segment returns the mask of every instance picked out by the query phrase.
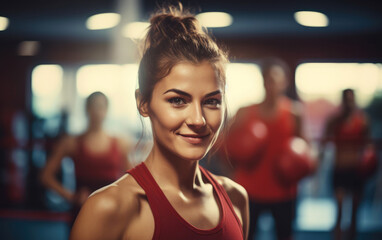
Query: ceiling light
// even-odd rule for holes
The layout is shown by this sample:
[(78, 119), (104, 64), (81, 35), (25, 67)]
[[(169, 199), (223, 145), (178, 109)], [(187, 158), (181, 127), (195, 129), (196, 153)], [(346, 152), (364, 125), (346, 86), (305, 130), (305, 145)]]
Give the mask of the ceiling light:
[(221, 12), (207, 12), (196, 15), (196, 17), (201, 24), (205, 27), (211, 27), (209, 28), (218, 27), (226, 27), (231, 25), (233, 21), (233, 19), (231, 15), (227, 13)]
[(0, 16), (0, 31), (2, 31), (6, 30), (9, 24), (9, 19), (5, 17)]
[(97, 14), (92, 16), (87, 19), (86, 23), (86, 27), (91, 30), (95, 30), (106, 29), (112, 28), (118, 25), (120, 21), (120, 14), (114, 13), (100, 13), (102, 14)]
[(298, 24), (309, 27), (326, 27), (329, 25), (329, 21), (328, 17), (324, 14), (319, 12), (311, 11), (299, 11), (294, 13), (294, 17)]
[(135, 39), (139, 39), (143, 38), (146, 34), (147, 31), (150, 24), (147, 22), (132, 22), (128, 24), (122, 29), (122, 33), (124, 37)]

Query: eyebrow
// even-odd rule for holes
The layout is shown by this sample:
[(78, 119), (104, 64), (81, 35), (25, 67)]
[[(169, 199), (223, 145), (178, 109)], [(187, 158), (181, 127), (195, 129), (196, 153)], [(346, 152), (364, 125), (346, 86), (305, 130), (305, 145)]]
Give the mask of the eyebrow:
[(210, 93), (209, 93), (204, 97), (209, 97), (219, 94), (221, 94), (221, 91), (219, 90), (215, 90), (217, 91), (214, 91)]
[(187, 96), (185, 97), (190, 97), (191, 99), (191, 95), (188, 93), (178, 89), (170, 89), (166, 91), (162, 94), (165, 94), (169, 92), (174, 92), (180, 95)]
[[(188, 93), (178, 89), (170, 89), (166, 91), (162, 94), (165, 94), (169, 92), (174, 92), (180, 95), (181, 95), (191, 98), (192, 96)], [(205, 97), (210, 97), (221, 93), (221, 91), (219, 90), (215, 90), (217, 91), (214, 91), (205, 95)]]

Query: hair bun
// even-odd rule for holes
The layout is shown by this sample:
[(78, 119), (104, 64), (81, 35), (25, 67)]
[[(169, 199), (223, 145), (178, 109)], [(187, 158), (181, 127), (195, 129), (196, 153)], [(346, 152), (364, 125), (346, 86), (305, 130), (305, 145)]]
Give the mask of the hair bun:
[(182, 6), (180, 3), (178, 7), (170, 6), (172, 7), (165, 8), (153, 15), (150, 20), (150, 27), (148, 31), (145, 43), (144, 52), (150, 47), (155, 47), (162, 44), (163, 42), (170, 43), (179, 39), (183, 39), (193, 35), (204, 35), (206, 34), (203, 30), (199, 22), (193, 15), (188, 12), (184, 11)]

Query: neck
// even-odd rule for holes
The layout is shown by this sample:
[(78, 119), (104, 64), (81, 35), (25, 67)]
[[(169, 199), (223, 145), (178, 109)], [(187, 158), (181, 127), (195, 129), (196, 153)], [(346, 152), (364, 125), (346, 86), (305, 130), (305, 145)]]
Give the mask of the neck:
[(355, 112), (355, 108), (343, 108), (341, 113), (342, 113), (341, 115), (345, 118), (350, 116)]
[(279, 103), (280, 96), (277, 97), (269, 95), (266, 95), (263, 102), (263, 106), (267, 109), (271, 110), (277, 107), (278, 105), (278, 101)]
[(159, 186), (173, 187), (185, 192), (193, 192), (199, 186), (203, 184), (202, 175), (199, 169), (199, 162), (190, 160), (184, 159), (171, 153), (164, 148), (160, 146), (156, 143), (154, 143), (154, 146), (147, 159), (145, 162), (146, 165), (157, 182)]
[(102, 133), (103, 131), (102, 124), (97, 124), (89, 122), (88, 125), (87, 132), (96, 133)]

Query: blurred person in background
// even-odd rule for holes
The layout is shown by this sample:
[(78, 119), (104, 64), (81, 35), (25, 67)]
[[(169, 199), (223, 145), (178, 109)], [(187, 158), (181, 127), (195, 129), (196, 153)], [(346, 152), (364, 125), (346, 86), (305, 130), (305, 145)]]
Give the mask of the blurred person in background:
[[(277, 239), (282, 240), (292, 239), (292, 225), (294, 220), (298, 180), (307, 174), (308, 169), (294, 165), (292, 160), (296, 157), (301, 160), (301, 156), (297, 156), (290, 147), (292, 141), (297, 140), (299, 146), (306, 147), (306, 143), (302, 139), (300, 109), (300, 104), (288, 98), (285, 94), (288, 84), (290, 72), (286, 64), (279, 59), (271, 58), (263, 61), (261, 65), (265, 91), (265, 98), (261, 103), (241, 108), (231, 121), (231, 125), (225, 141), (225, 146), (230, 160), (234, 166), (233, 178), (247, 190), (250, 201), (250, 225), (249, 240), (254, 238), (259, 217), (264, 211), (269, 211), (274, 219)], [(302, 160), (306, 162), (308, 156), (304, 155)], [(306, 155), (307, 149), (303, 149)]]
[(355, 239), (357, 222), (357, 214), (363, 190), (365, 179), (375, 168), (376, 160), (372, 146), (369, 140), (369, 123), (363, 111), (357, 107), (355, 100), (355, 92), (351, 89), (345, 89), (342, 93), (342, 102), (339, 111), (334, 116), (330, 117), (327, 123), (321, 145), (320, 158), (323, 159), (324, 147), (328, 141), (333, 141), (335, 148), (335, 153), (333, 177), (333, 185), (335, 197), (337, 205), (337, 217), (334, 230), (335, 240), (341, 240), (343, 233), (341, 226), (343, 202), (346, 194), (349, 194), (352, 200), (351, 223), (349, 231), (349, 239)]
[(146, 35), (144, 53), (139, 66), (139, 88), (136, 92), (137, 107), (141, 116), (150, 118), (153, 136), (153, 146), (146, 160), (115, 182), (92, 195), (83, 206), (71, 232), (71, 240), (122, 239), (144, 240), (149, 239), (184, 240), (241, 240), (247, 238), (248, 216), (248, 201), (245, 189), (228, 178), (213, 175), (199, 165), (199, 161), (204, 157), (215, 143), (224, 122), (225, 105), (224, 101), (225, 87), (225, 66), (228, 60), (226, 55), (203, 29), (194, 16), (183, 11), (181, 6), (165, 8), (150, 19), (150, 26)]
[[(42, 170), (40, 177), (44, 186), (55, 191), (72, 204), (72, 220), (74, 220), (81, 206), (92, 192), (118, 179), (124, 172), (131, 167), (127, 158), (129, 147), (128, 142), (122, 139), (111, 136), (103, 129), (103, 123), (107, 113), (108, 105), (108, 98), (101, 92), (94, 92), (87, 97), (86, 102), (86, 111), (88, 119), (88, 123), (86, 131), (82, 134), (78, 136), (63, 136), (53, 150), (48, 159), (46, 165)], [(61, 167), (61, 163), (64, 157), (71, 157), (75, 166), (76, 191), (72, 192), (64, 187), (57, 179), (56, 175)]]

